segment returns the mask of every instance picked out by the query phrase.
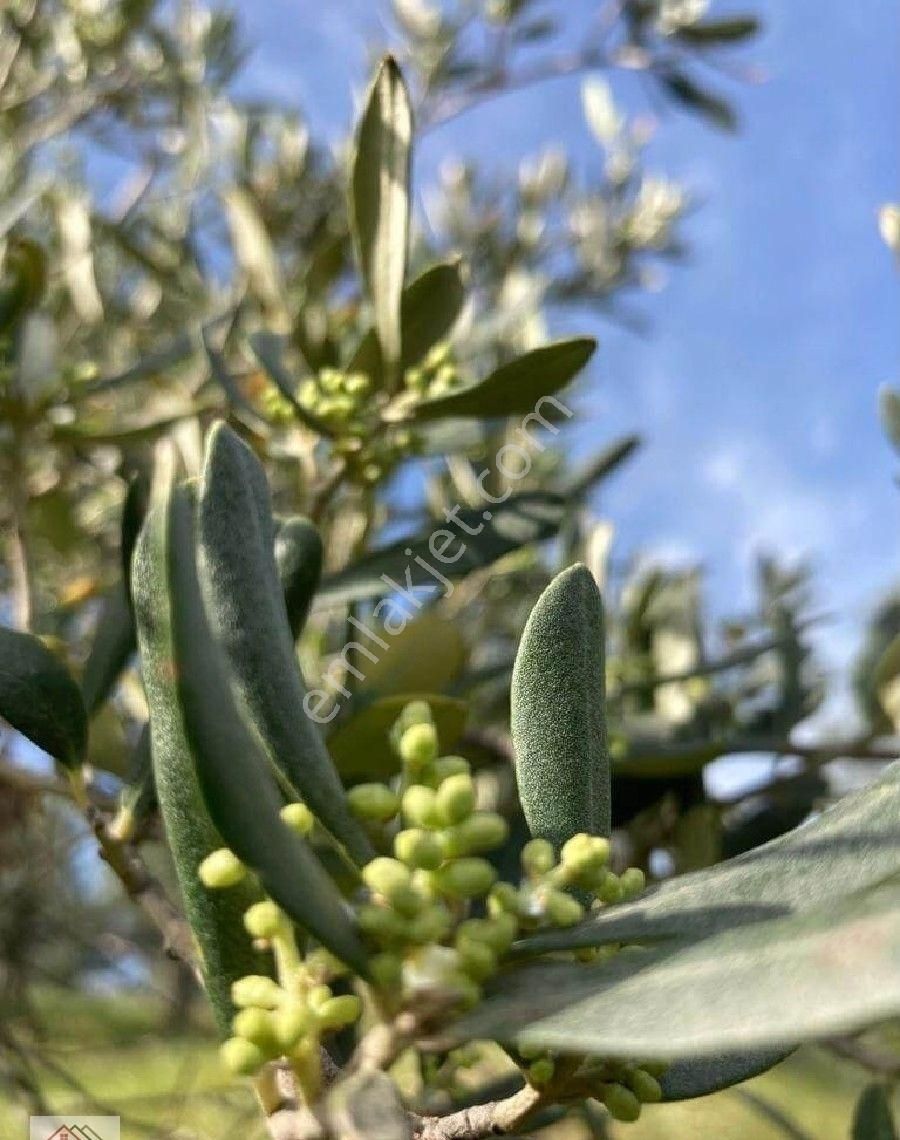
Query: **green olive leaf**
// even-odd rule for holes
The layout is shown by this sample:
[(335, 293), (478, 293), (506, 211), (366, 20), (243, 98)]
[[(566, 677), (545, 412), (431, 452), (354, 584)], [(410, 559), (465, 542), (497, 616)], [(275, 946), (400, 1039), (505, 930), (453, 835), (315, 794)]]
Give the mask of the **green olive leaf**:
[(559, 845), (578, 832), (609, 836), (611, 827), (610, 772), (605, 713), (604, 621), (602, 599), (588, 568), (577, 564), (558, 575), (539, 598), (526, 624), (514, 666), (511, 693), (511, 721), (519, 795), (531, 833)]
[(852, 1128), (852, 1140), (897, 1140), (898, 1135), (891, 1106), (890, 1087), (884, 1084), (874, 1083), (867, 1086), (860, 1095), (855, 1107)]
[(277, 571), (281, 585), (292, 638), (296, 641), (302, 632), (321, 577), (323, 554), (322, 542), (318, 530), (310, 520), (301, 515), (280, 520), (275, 535), (274, 554)]
[(0, 627), (0, 716), (13, 728), (66, 767), (75, 768), (84, 760), (87, 743), (87, 715), (79, 689), (65, 665), (40, 639), (30, 634)]
[(409, 96), (399, 68), (393, 58), (388, 57), (382, 63), (369, 90), (357, 137), (351, 180), (351, 213), (353, 233), (360, 270), (374, 310), (374, 322), (383, 357), (389, 369), (395, 368), (401, 360), (401, 297), (406, 269), (410, 208), (409, 195), (412, 118)]
[(368, 861), (373, 855), (365, 831), (350, 811), (343, 788), (316, 724), (310, 718), (306, 704), (307, 692), (300, 673), (290, 624), (274, 558), (275, 533), (265, 472), (247, 445), (223, 422), (212, 428), (208, 441), (198, 500), (199, 576), (212, 627), (227, 659), (229, 674), (250, 724), (260, 737), (273, 763), (279, 767), (327, 830), (359, 864)]

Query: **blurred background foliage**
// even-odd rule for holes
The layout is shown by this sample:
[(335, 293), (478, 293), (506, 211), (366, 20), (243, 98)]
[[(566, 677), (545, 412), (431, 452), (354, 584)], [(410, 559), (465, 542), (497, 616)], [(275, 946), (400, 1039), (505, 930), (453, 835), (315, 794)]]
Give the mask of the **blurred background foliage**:
[[(629, 298), (657, 288), (660, 269), (686, 260), (682, 221), (696, 205), (680, 184), (645, 167), (644, 151), (664, 102), (729, 132), (757, 19), (696, 0), (629, 0), (601, 5), (584, 43), (559, 45), (564, 5), (536, 0), (393, 0), (389, 44), (402, 66), (413, 95), (417, 137), (499, 95), (568, 73), (582, 76), (582, 111), (604, 161), (591, 177), (560, 148), (525, 156), (517, 169), (483, 168), (447, 153), (412, 220), (406, 314), (418, 331), (388, 400), (371, 309), (354, 267), (347, 210), (350, 141), (331, 143), (297, 112), (235, 94), (246, 49), (234, 14), (187, 0), (11, 0), (0, 10), (0, 434), (3, 622), (42, 633), (79, 672), (91, 712), (92, 793), (164, 880), (172, 882), (146, 771), (144, 695), (134, 665), (126, 567), (160, 440), (173, 440), (187, 471), (197, 473), (205, 427), (225, 415), (266, 461), (278, 512), (314, 518), (324, 538), (324, 585), (299, 649), (309, 680), (338, 676), (350, 695), (327, 728), (331, 749), (348, 782), (390, 763), (384, 727), (411, 693), (432, 697), (446, 746), (479, 763), (481, 798), (518, 820), (509, 761), (508, 690), (514, 650), (530, 606), (559, 567), (584, 559), (605, 591), (618, 859), (662, 876), (742, 852), (795, 826), (846, 788), (848, 765), (876, 765), (896, 754), (897, 708), (890, 695), (900, 618), (896, 596), (875, 612), (853, 679), (860, 717), (852, 736), (812, 739), (794, 731), (821, 705), (827, 686), (808, 633), (822, 618), (807, 568), (759, 557), (755, 608), (712, 618), (705, 603), (703, 568), (666, 567), (620, 547), (603, 508), (603, 481), (623, 477), (641, 437), (597, 438), (594, 454), (571, 460), (563, 415), (537, 431), (526, 471), (504, 474), (495, 457), (521, 438), (521, 417), (471, 413), (408, 421), (395, 413), (399, 394), (447, 397), (592, 312), (630, 322)], [(0, 1000), (10, 1016), (0, 1034), (0, 1059), (13, 1104), (39, 1106), (81, 1081), (46, 1042), (60, 1016), (96, 1045), (97, 1023), (144, 1046), (142, 1096), (166, 1098), (173, 1048), (191, 1065), (199, 1045), (186, 974), (160, 957), (156, 940), (99, 870), (82, 822), (58, 796), (39, 759), (3, 733), (0, 812)], [(451, 590), (435, 591), (379, 663), (364, 660), (353, 622), (370, 623), (385, 572), (402, 581), (410, 540), (426, 541), (448, 511), (482, 508), (486, 492), (505, 500)], [(672, 1132), (642, 1123), (639, 1135), (791, 1135), (747, 1101), (713, 1133), (681, 1118), (704, 1108), (671, 1108)], [(768, 779), (725, 798), (710, 793), (703, 771), (713, 760), (750, 753), (771, 757)], [(56, 987), (162, 989), (163, 1005), (135, 997), (130, 1009), (59, 1004)], [(627, 117), (616, 103), (615, 74), (624, 68), (646, 77), (647, 114)], [(234, 1089), (224, 1111), (186, 1125), (200, 1135), (247, 1134)], [(804, 1061), (818, 1094), (836, 1063), (818, 1054)], [(91, 1098), (114, 1101), (112, 1085), (83, 1073)], [(836, 1129), (809, 1120), (810, 1136), (847, 1135), (847, 1107)], [(182, 1034), (161, 1064), (153, 1058), (164, 1029)], [(97, 166), (121, 172), (112, 190), (98, 188)], [(138, 1130), (174, 1136), (173, 1115)], [(762, 1078), (777, 1105), (780, 1075)], [(586, 380), (571, 395), (576, 417)]]

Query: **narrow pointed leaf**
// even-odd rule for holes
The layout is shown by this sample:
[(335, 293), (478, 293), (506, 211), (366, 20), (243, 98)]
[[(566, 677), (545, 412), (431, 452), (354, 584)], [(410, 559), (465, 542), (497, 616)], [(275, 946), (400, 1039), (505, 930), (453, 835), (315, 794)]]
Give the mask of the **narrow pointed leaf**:
[(359, 129), (352, 173), (351, 212), (356, 250), (363, 279), (373, 305), (375, 326), (384, 359), (390, 368), (397, 365), (401, 357), (400, 302), (406, 268), (409, 221), (409, 193), (412, 116), (408, 93), (396, 62), (390, 56), (382, 64), (369, 91), (366, 106)]
[(629, 459), (642, 444), (641, 436), (631, 434), (623, 437), (610, 445), (585, 464), (583, 468), (574, 475), (567, 487), (567, 493), (572, 496), (581, 497), (592, 491), (596, 485), (605, 479)]
[(886, 1085), (874, 1083), (869, 1085), (862, 1091), (855, 1107), (851, 1140), (897, 1140), (898, 1135), (891, 1106), (890, 1090)]
[(297, 516), (282, 520), (278, 526), (275, 539), (274, 555), (292, 636), (295, 642), (302, 632), (321, 577), (323, 554), (321, 537), (315, 525), (305, 517)]
[(715, 1057), (723, 1053), (790, 1045), (858, 1030), (900, 1013), (900, 882), (893, 880), (807, 911), (723, 930), (707, 939), (678, 941), (652, 949), (626, 948), (609, 961), (596, 965), (568, 962), (534, 964), (506, 974), (479, 1007), (464, 1018), (454, 1038), (490, 1038), (558, 1051), (618, 1057)]
[(196, 938), (205, 986), (221, 1035), (228, 1035), (233, 1014), (230, 992), (232, 982), (249, 973), (268, 973), (272, 963), (255, 952), (243, 925), (243, 914), (257, 896), (245, 885), (219, 891), (210, 891), (199, 881), (198, 866), (210, 853), (226, 845), (212, 821), (204, 803), (184, 724), (184, 710), (177, 693), (172, 635), (172, 619), (167, 568), (169, 543), (166, 511), (160, 508), (150, 514), (138, 538), (133, 559), (133, 595), (141, 658), (141, 669), (149, 708), (153, 780), (189, 924)]
[(578, 564), (558, 575), (539, 598), (526, 624), (514, 666), (511, 695), (511, 721), (520, 798), (531, 833), (559, 845), (579, 831), (608, 837), (611, 828), (610, 763), (607, 745), (604, 683), (605, 663), (603, 606), (599, 591), (587, 567)]
[(409, 413), (415, 420), (425, 420), (449, 416), (464, 417), (495, 417), (534, 413), (536, 419), (543, 408), (540, 404), (543, 398), (552, 396), (570, 383), (589, 361), (596, 348), (596, 341), (590, 338), (577, 338), (550, 344), (534, 350), (500, 367), (481, 381), (445, 395), (419, 401)]
[(687, 110), (699, 115), (715, 126), (731, 133), (737, 128), (737, 117), (730, 103), (720, 96), (702, 87), (686, 74), (674, 71), (665, 71), (660, 76), (660, 80), (668, 95)]
[(637, 901), (603, 910), (570, 930), (538, 935), (519, 944), (519, 952), (526, 954), (627, 941), (649, 941), (680, 938), (698, 939), (731, 927), (799, 913), (877, 884), (900, 869), (900, 762), (891, 765), (874, 784), (846, 797), (812, 821), (750, 852), (707, 869), (674, 878), (648, 891)]
[(220, 423), (210, 433), (201, 484), (198, 512), (200, 546), (199, 575), (212, 627), (223, 647), (231, 677), (252, 726), (257, 731), (273, 762), (278, 765), (323, 825), (358, 863), (373, 857), (366, 834), (349, 809), (345, 793), (317, 727), (305, 710), (306, 690), (299, 669), (292, 633), (273, 552), (275, 537), (265, 473), (255, 456), (230, 428)]
[(254, 870), (267, 893), (297, 922), (337, 956), (365, 976), (368, 961), (340, 895), (307, 843), (280, 819), (282, 800), (272, 768), (257, 736), (240, 715), (227, 676), (225, 659), (210, 629), (199, 584), (195, 556), (195, 524), (193, 502), (185, 488), (174, 491), (169, 510), (169, 577), (175, 674), (179, 700), (183, 708), (185, 731), (195, 762), (199, 784), (211, 818), (227, 844), (241, 860)]
[(670, 1102), (697, 1098), (739, 1084), (767, 1071), (782, 1061), (794, 1051), (794, 1045), (758, 1050), (747, 1050), (737, 1053), (709, 1057), (682, 1059), (673, 1062), (660, 1078), (664, 1100)]
[(759, 19), (754, 16), (736, 16), (719, 20), (699, 21), (687, 24), (677, 30), (675, 34), (676, 38), (693, 46), (709, 46), (739, 43), (753, 37), (759, 33), (761, 27)]
[(90, 650), (81, 679), (81, 689), (85, 707), (89, 716), (93, 716), (109, 696), (137, 648), (137, 644), (133, 618), (123, 583), (119, 582), (108, 592), (102, 604)]
[[(354, 600), (398, 593), (397, 604), (387, 600), (376, 610), (375, 619), (383, 621), (393, 607), (395, 614), (415, 614), (424, 602), (412, 600), (408, 592), (418, 587), (438, 586), (449, 593), (441, 578), (452, 582), (520, 548), (555, 536), (567, 511), (563, 496), (542, 492), (523, 492), (489, 508), (458, 510), (447, 523), (430, 525), (426, 531), (375, 550), (343, 570), (324, 578), (316, 600), (323, 604), (338, 605)], [(433, 542), (438, 543), (443, 558), (439, 559), (432, 552)], [(459, 540), (452, 543), (444, 535), (444, 531)]]
[[(459, 317), (465, 300), (465, 295), (459, 261), (438, 264), (429, 268), (404, 289), (401, 300), (401, 337), (402, 343), (401, 372), (419, 363), (433, 346), (448, 336)], [(384, 378), (384, 364), (377, 335), (372, 328), (364, 336), (347, 365), (347, 371), (364, 371), (380, 387)]]
[(34, 744), (67, 767), (75, 767), (83, 761), (87, 742), (87, 716), (79, 689), (66, 667), (42, 641), (33, 635), (0, 627), (0, 717)]

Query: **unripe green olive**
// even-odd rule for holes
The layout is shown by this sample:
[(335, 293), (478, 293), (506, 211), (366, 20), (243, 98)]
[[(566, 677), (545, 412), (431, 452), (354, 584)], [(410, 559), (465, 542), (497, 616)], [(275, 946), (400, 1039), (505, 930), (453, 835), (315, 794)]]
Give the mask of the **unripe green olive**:
[(402, 734), (399, 745), (400, 756), (404, 763), (413, 768), (419, 768), (432, 762), (437, 758), (438, 750), (438, 740), (436, 731), (433, 724), (429, 721), (410, 725)]
[(383, 905), (369, 904), (364, 904), (359, 908), (357, 919), (360, 927), (365, 933), (382, 942), (402, 941), (406, 935), (406, 925), (401, 917), (393, 910)]
[(520, 858), (522, 867), (526, 875), (532, 878), (537, 878), (549, 872), (554, 866), (556, 861), (552, 845), (545, 839), (533, 839), (523, 846)]
[(422, 784), (413, 784), (405, 791), (402, 801), (402, 813), (405, 821), (414, 826), (433, 829), (441, 826), (436, 804), (436, 791)]
[(260, 1069), (267, 1059), (262, 1050), (248, 1040), (240, 1037), (234, 1037), (221, 1044), (219, 1051), (219, 1055), (222, 1062), (228, 1070), (236, 1075), (251, 1076)]
[(284, 997), (284, 992), (281, 988), (273, 979), (263, 975), (248, 975), (234, 981), (231, 988), (231, 998), (235, 1006), (245, 1008), (256, 1007), (273, 1009), (280, 1005)]
[(498, 872), (484, 859), (470, 857), (460, 859), (447, 864), (434, 874), (440, 891), (452, 898), (463, 899), (473, 898), (487, 893), (494, 882)]
[(444, 856), (442, 844), (434, 833), (418, 828), (400, 831), (394, 838), (394, 850), (396, 857), (409, 867), (430, 870), (436, 870), (443, 862)]
[(584, 911), (580, 903), (575, 899), (561, 891), (551, 890), (547, 892), (545, 900), (546, 915), (554, 925), (562, 927), (574, 926), (583, 918)]
[(437, 903), (431, 903), (417, 915), (408, 922), (406, 932), (408, 940), (419, 945), (438, 942), (445, 938), (452, 928), (453, 922), (451, 914), (443, 904)]
[(506, 914), (517, 917), (520, 913), (521, 902), (518, 890), (511, 883), (499, 882), (492, 888), (487, 901), (487, 908), (490, 915), (496, 917)]
[(279, 907), (272, 900), (265, 900), (252, 905), (244, 914), (244, 926), (251, 937), (270, 940), (278, 936), (286, 928), (286, 919)]
[(359, 1018), (362, 1008), (360, 998), (353, 994), (333, 996), (321, 1004), (316, 1011), (316, 1016), (320, 1027), (324, 1029), (336, 1029), (352, 1023)]
[(451, 755), (439, 758), (435, 761), (434, 768), (435, 775), (438, 785), (450, 776), (463, 774), (468, 775), (471, 771), (471, 764), (462, 756)]
[(436, 793), (436, 807), (442, 821), (448, 825), (459, 824), (473, 813), (476, 799), (475, 787), (470, 775), (461, 773), (449, 777), (442, 782)]
[(607, 904), (614, 904), (620, 901), (622, 897), (622, 890), (619, 877), (607, 870), (594, 888), (594, 892), (601, 901)]
[(209, 855), (199, 864), (198, 873), (201, 882), (209, 889), (220, 889), (234, 886), (243, 881), (247, 873), (247, 869), (228, 848), (220, 848)]
[(466, 974), (476, 981), (480, 982), (485, 980), (497, 971), (497, 958), (492, 949), (484, 942), (466, 938), (457, 938), (456, 943), (462, 966)]
[(398, 812), (400, 803), (398, 795), (384, 783), (367, 783), (358, 785), (348, 791), (348, 799), (352, 811), (359, 819), (380, 822), (384, 822), (394, 817)]
[(560, 861), (563, 868), (574, 876), (588, 875), (602, 867), (608, 862), (610, 851), (608, 840), (583, 833), (579, 833), (568, 840), (562, 847)]
[(528, 1068), (527, 1073), (527, 1077), (530, 1084), (534, 1086), (539, 1086), (547, 1084), (552, 1078), (554, 1074), (555, 1068), (554, 1062), (549, 1058), (540, 1058), (532, 1063)]
[(368, 863), (362, 870), (362, 877), (367, 886), (374, 892), (382, 895), (386, 898), (390, 898), (391, 894), (399, 889), (410, 886), (411, 880), (410, 869), (398, 860), (386, 857), (377, 857)]
[(282, 808), (280, 814), (283, 821), (293, 830), (303, 837), (310, 835), (314, 827), (315, 818), (310, 810), (305, 804), (297, 802), (289, 804)]
[(642, 1068), (637, 1068), (629, 1075), (628, 1082), (631, 1089), (642, 1103), (659, 1103), (663, 1096), (663, 1090), (656, 1078)]
[(382, 953), (372, 957), (370, 964), (370, 970), (373, 981), (382, 989), (393, 990), (399, 986), (402, 978), (402, 961), (396, 954)]
[(615, 1083), (603, 1085), (600, 1098), (614, 1119), (624, 1122), (633, 1122), (639, 1118), (641, 1111), (641, 1103), (631, 1090), (621, 1085)]

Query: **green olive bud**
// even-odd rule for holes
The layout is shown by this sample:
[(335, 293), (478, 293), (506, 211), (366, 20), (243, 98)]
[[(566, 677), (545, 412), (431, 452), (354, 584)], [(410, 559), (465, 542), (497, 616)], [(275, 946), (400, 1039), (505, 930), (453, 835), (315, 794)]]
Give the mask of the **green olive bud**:
[(220, 889), (234, 886), (243, 881), (247, 873), (246, 868), (228, 848), (220, 848), (209, 855), (199, 864), (198, 873), (201, 882), (209, 889)]
[(628, 1084), (641, 1103), (659, 1103), (663, 1096), (663, 1090), (657, 1079), (645, 1070), (638, 1068), (629, 1075)]
[(252, 937), (270, 940), (282, 933), (286, 927), (286, 920), (284, 914), (276, 904), (270, 900), (257, 902), (244, 913), (244, 927)]
[(450, 898), (463, 899), (473, 898), (486, 894), (496, 879), (497, 871), (484, 859), (470, 857), (460, 859), (445, 865), (435, 875), (439, 890)]
[(362, 871), (362, 878), (370, 890), (389, 899), (391, 895), (399, 889), (409, 887), (411, 882), (410, 869), (396, 859), (385, 857), (377, 857), (367, 864)]
[(332, 997), (319, 1006), (316, 1012), (318, 1024), (323, 1029), (336, 1029), (354, 1022), (359, 1018), (362, 1008), (360, 998), (353, 994)]
[(639, 1067), (645, 1072), (657, 1079), (664, 1075), (670, 1066), (669, 1062), (656, 1061), (652, 1060), (642, 1060)]
[(326, 1002), (332, 998), (332, 991), (330, 987), (324, 983), (320, 983), (310, 988), (307, 994), (307, 1000), (310, 1010), (317, 1011)]
[(310, 407), (318, 401), (319, 393), (318, 387), (314, 381), (310, 380), (306, 380), (301, 385), (298, 392), (298, 402), (305, 406)]
[(482, 982), (495, 973), (497, 969), (497, 958), (493, 951), (485, 942), (464, 938), (457, 938), (456, 945), (464, 972), (476, 981)]
[(319, 947), (306, 955), (305, 964), (307, 971), (311, 976), (323, 980), (343, 976), (350, 972), (350, 968), (343, 962), (325, 948)]
[(628, 867), (619, 878), (622, 899), (627, 900), (633, 898), (641, 893), (645, 889), (646, 883), (646, 878), (643, 870), (637, 867)]
[(344, 374), (337, 370), (332, 368), (322, 368), (318, 375), (319, 385), (322, 391), (331, 394), (336, 394), (343, 388), (344, 382)]
[(430, 870), (436, 870), (444, 860), (443, 847), (434, 833), (420, 829), (408, 829), (398, 833), (394, 840), (394, 852), (397, 858), (409, 867)]
[(431, 829), (441, 827), (436, 805), (436, 791), (421, 784), (415, 784), (408, 787), (402, 798), (402, 813), (406, 822), (416, 827)]
[(473, 1008), (481, 1001), (482, 993), (481, 988), (469, 975), (460, 973), (453, 981), (453, 989), (458, 996), (458, 1004), (464, 1010)]
[(561, 891), (551, 890), (545, 895), (545, 908), (547, 916), (554, 925), (562, 927), (572, 926), (581, 921), (584, 913), (583, 908), (577, 900)]
[(460, 823), (471, 815), (475, 807), (476, 795), (474, 783), (470, 775), (461, 773), (449, 777), (442, 782), (436, 793), (436, 805), (438, 813), (443, 822), (450, 825)]
[(400, 756), (404, 763), (414, 769), (420, 768), (431, 763), (437, 758), (438, 750), (438, 740), (435, 728), (431, 722), (414, 724), (404, 731), (400, 740), (399, 748)]
[(280, 814), (283, 821), (293, 830), (303, 837), (310, 835), (314, 827), (315, 818), (310, 810), (305, 804), (297, 802), (289, 804), (282, 808)]
[(371, 389), (371, 380), (369, 376), (364, 373), (351, 373), (346, 376), (345, 383), (345, 389), (350, 395), (359, 396), (367, 394)]
[(373, 957), (370, 962), (370, 971), (372, 979), (377, 986), (387, 990), (395, 990), (400, 984), (402, 976), (402, 961), (396, 954), (382, 953)]
[(528, 1067), (527, 1074), (528, 1082), (532, 1085), (537, 1087), (548, 1084), (552, 1079), (555, 1071), (555, 1066), (553, 1060), (549, 1058), (542, 1058), (535, 1061)]
[(231, 998), (235, 1006), (243, 1008), (257, 1007), (273, 1009), (280, 1005), (284, 997), (284, 992), (278, 984), (272, 979), (263, 975), (248, 975), (234, 981), (231, 988)]
[(382, 942), (403, 941), (406, 935), (406, 926), (401, 917), (393, 910), (385, 906), (373, 904), (363, 904), (358, 911), (357, 918), (360, 928), (371, 937)]
[(439, 942), (449, 934), (453, 924), (453, 919), (448, 909), (440, 903), (432, 903), (408, 922), (406, 932), (408, 940), (418, 945), (422, 945)]
[(220, 1046), (219, 1055), (222, 1062), (227, 1069), (236, 1075), (251, 1076), (260, 1069), (267, 1059), (262, 1050), (248, 1040), (241, 1037), (235, 1037), (226, 1041)]
[(435, 777), (438, 784), (450, 777), (456, 775), (468, 775), (471, 771), (471, 764), (461, 756), (451, 755), (436, 759), (434, 767)]
[(518, 890), (512, 884), (505, 882), (498, 882), (492, 889), (487, 901), (488, 914), (497, 918), (503, 915), (519, 916), (521, 908), (521, 902)]
[(633, 1122), (639, 1118), (641, 1111), (641, 1103), (632, 1091), (621, 1085), (613, 1083), (602, 1086), (600, 1098), (613, 1118), (623, 1122)]
[(575, 876), (589, 875), (605, 865), (609, 860), (610, 849), (608, 840), (583, 833), (579, 833), (568, 840), (562, 847), (560, 861), (564, 870)]
[(556, 861), (552, 845), (545, 839), (532, 839), (523, 847), (520, 858), (523, 870), (528, 877), (537, 878), (549, 872), (554, 866)]
[(289, 1051), (295, 1047), (309, 1032), (313, 1024), (314, 1018), (306, 1003), (293, 999), (274, 1015), (274, 1028), (277, 1041), (282, 1049)]
[(487, 852), (502, 846), (509, 836), (508, 825), (503, 817), (493, 812), (476, 812), (449, 830), (449, 834), (445, 833), (445, 844), (452, 850), (452, 857)]
[(269, 1009), (255, 1008), (242, 1008), (235, 1016), (232, 1022), (232, 1030), (235, 1036), (250, 1041), (267, 1054), (271, 1054), (277, 1050), (277, 1040), (275, 1019), (273, 1013)]
[(518, 923), (512, 915), (505, 912), (486, 919), (472, 919), (464, 921), (458, 929), (458, 937), (475, 939), (487, 945), (498, 955), (505, 953), (511, 946), (518, 931)]
[(607, 870), (594, 887), (594, 892), (603, 903), (610, 904), (614, 904), (620, 901), (622, 896), (622, 890), (619, 877)]
[(399, 809), (399, 798), (395, 792), (386, 785), (378, 783), (368, 783), (355, 786), (347, 794), (351, 810), (360, 819), (369, 821), (384, 822), (394, 817)]

